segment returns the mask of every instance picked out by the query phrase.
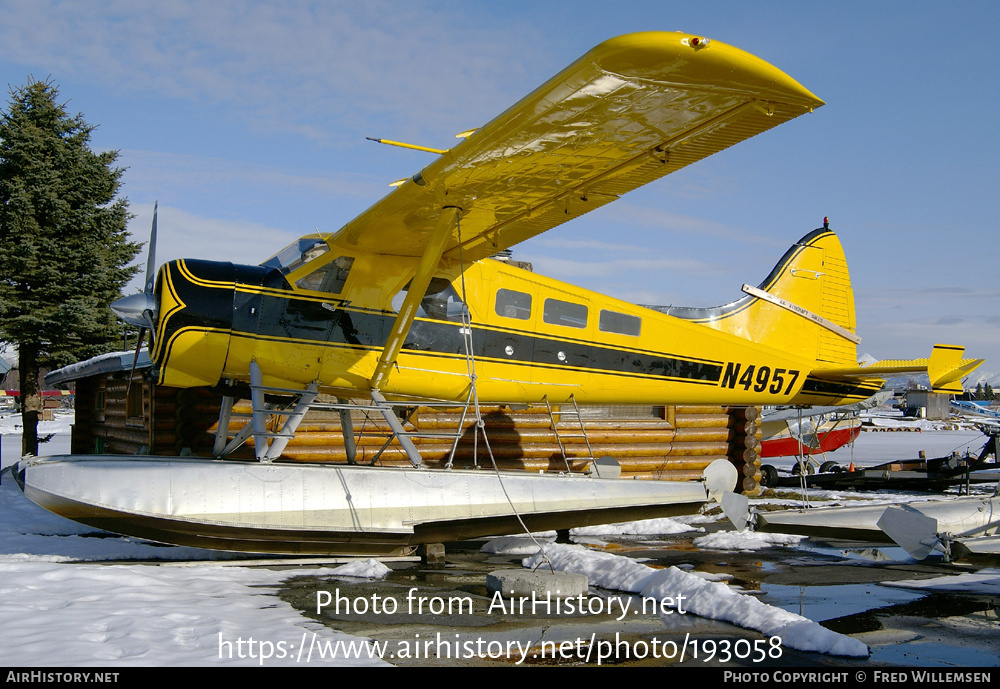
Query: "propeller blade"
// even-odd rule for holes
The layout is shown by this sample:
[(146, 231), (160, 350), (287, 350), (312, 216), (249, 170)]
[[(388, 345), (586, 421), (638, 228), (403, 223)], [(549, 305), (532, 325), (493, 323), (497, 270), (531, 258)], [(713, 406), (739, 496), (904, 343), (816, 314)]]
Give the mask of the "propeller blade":
[(155, 261), (155, 250), (157, 227), (158, 201), (154, 206), (154, 211), (148, 253), (144, 288), (142, 292), (122, 297), (110, 305), (111, 310), (123, 321), (140, 328), (148, 328), (151, 332), (155, 330), (158, 305), (154, 292), (156, 270)]
[(739, 472), (732, 463), (725, 459), (719, 459), (712, 462), (702, 473), (709, 499), (720, 503), (723, 492), (736, 490), (739, 479)]
[(738, 532), (742, 532), (745, 530), (750, 517), (749, 502), (747, 495), (735, 493), (731, 491), (723, 491), (720, 503), (725, 515), (735, 527)]
[(155, 255), (157, 228), (158, 201), (154, 203), (154, 210), (148, 250), (144, 288), (144, 293), (149, 294), (153, 293), (156, 272)]

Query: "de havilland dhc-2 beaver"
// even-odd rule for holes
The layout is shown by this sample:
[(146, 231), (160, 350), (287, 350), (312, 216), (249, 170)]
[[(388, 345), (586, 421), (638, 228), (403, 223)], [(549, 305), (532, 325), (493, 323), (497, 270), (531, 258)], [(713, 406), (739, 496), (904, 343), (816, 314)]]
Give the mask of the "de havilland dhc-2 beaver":
[[(612, 38), (593, 49), (498, 117), (465, 137), (340, 230), (305, 236), (257, 266), (200, 260), (170, 260), (153, 276), (152, 239), (145, 290), (113, 306), (122, 319), (151, 331), (152, 374), (160, 386), (233, 389), (222, 405), (219, 429), (228, 429), (232, 398), (249, 384), (254, 419), (232, 442), (221, 430), (213, 458), (69, 456), (22, 460), (16, 472), (27, 496), (58, 514), (113, 531), (168, 542), (249, 551), (398, 555), (419, 544), (530, 529), (550, 529), (696, 511), (710, 497), (734, 499), (735, 467), (720, 459), (700, 482), (613, 480), (614, 469), (598, 461), (588, 476), (426, 469), (393, 410), (393, 403), (428, 400), (475, 407), (479, 404), (615, 404), (842, 405), (866, 399), (882, 386), (881, 374), (926, 371), (935, 390), (954, 391), (981, 360), (962, 359), (963, 347), (936, 345), (928, 359), (858, 365), (853, 296), (843, 249), (826, 223), (794, 244), (758, 288), (745, 285), (742, 299), (716, 309), (638, 306), (522, 270), (490, 256), (621, 197), (625, 193), (823, 105), (822, 101), (772, 65), (724, 43), (685, 33), (647, 32)], [(297, 465), (276, 461), (301, 418), (321, 393), (347, 400), (367, 397), (394, 429), (414, 467)], [(291, 399), (282, 433), (268, 433), (264, 424), (277, 394)], [(253, 437), (257, 462), (225, 459), (234, 447)], [(346, 446), (353, 445), (349, 412), (343, 414)]]

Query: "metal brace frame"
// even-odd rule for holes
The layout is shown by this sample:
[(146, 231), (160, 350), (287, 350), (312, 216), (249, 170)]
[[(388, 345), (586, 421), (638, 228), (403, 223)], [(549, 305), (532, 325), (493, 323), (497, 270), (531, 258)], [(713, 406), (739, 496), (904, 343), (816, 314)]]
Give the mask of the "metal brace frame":
[[(263, 386), (261, 369), (254, 360), (250, 365), (252, 413), (250, 422), (245, 425), (232, 440), (227, 443), (229, 424), (233, 415), (232, 409), (235, 398), (231, 396), (223, 396), (212, 454), (217, 457), (226, 457), (240, 447), (252, 436), (254, 440), (255, 456), (259, 462), (270, 463), (280, 456), (313, 403), (318, 393), (318, 384), (314, 381), (304, 390), (293, 390)], [(294, 409), (265, 401), (265, 393), (282, 393), (298, 397)], [(267, 427), (268, 416), (279, 415), (287, 418), (278, 432), (268, 432)]]
[[(214, 456), (224, 458), (243, 445), (249, 438), (253, 437), (257, 462), (269, 463), (279, 458), (309, 409), (337, 410), (340, 415), (349, 464), (355, 464), (356, 448), (351, 410), (360, 409), (367, 413), (374, 411), (382, 414), (392, 432), (372, 460), (373, 464), (395, 438), (403, 448), (412, 465), (417, 468), (427, 468), (411, 437), (428, 437), (453, 439), (452, 449), (446, 467), (450, 468), (462, 433), (462, 422), (454, 433), (406, 431), (394, 407), (413, 405), (414, 401), (390, 402), (377, 390), (371, 391), (372, 405), (362, 405), (339, 399), (337, 403), (316, 403), (318, 385), (314, 382), (305, 390), (289, 389), (263, 386), (260, 367), (253, 361), (250, 367), (252, 412), (249, 420), (231, 441), (227, 438), (235, 396), (223, 396), (213, 450)], [(289, 395), (294, 401), (294, 407), (264, 401), (267, 393)], [(287, 417), (279, 432), (268, 432), (267, 419), (274, 415)], [(462, 416), (463, 422), (467, 414), (468, 402)], [(421, 400), (424, 405), (434, 400)]]

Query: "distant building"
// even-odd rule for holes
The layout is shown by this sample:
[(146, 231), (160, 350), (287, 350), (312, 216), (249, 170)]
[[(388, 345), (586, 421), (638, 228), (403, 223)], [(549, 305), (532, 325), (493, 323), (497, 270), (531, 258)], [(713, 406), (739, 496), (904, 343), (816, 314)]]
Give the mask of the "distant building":
[(907, 416), (939, 420), (947, 419), (950, 414), (950, 404), (951, 394), (935, 393), (928, 390), (908, 390), (905, 395), (906, 403), (905, 412)]

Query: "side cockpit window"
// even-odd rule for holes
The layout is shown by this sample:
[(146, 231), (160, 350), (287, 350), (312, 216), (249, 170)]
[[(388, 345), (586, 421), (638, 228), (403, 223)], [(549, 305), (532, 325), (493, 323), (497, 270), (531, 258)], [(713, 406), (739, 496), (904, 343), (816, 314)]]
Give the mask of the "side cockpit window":
[(278, 269), (284, 276), (302, 266), (329, 251), (329, 247), (325, 241), (317, 237), (306, 237), (293, 242), (260, 264), (265, 267)]
[(296, 281), (296, 286), (302, 289), (333, 294), (342, 293), (354, 261), (354, 257), (341, 256), (320, 267)]
[[(436, 277), (431, 280), (426, 292), (418, 307), (416, 317), (457, 322), (464, 322), (463, 317), (468, 313), (468, 309), (447, 278)], [(398, 312), (402, 306), (409, 288), (409, 282), (392, 300), (393, 309)]]

